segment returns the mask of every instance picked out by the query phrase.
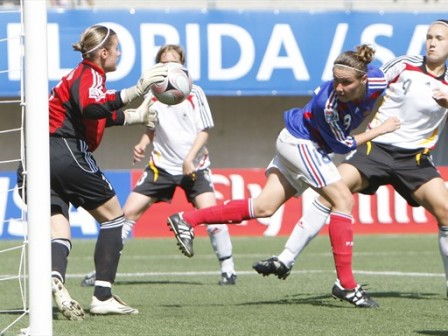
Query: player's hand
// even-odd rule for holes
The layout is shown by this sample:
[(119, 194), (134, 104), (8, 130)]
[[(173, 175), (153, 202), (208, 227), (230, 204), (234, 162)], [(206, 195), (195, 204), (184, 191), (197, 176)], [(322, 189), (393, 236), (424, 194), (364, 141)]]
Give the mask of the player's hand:
[(381, 135), (382, 134), (389, 133), (394, 131), (400, 128), (401, 127), (401, 123), (399, 118), (397, 117), (391, 117), (389, 118), (379, 126), (377, 128)]
[(166, 77), (168, 73), (168, 69), (166, 65), (162, 63), (158, 63), (149, 69), (143, 72), (136, 85), (130, 88), (124, 90), (126, 98), (123, 99), (124, 103), (128, 103), (137, 98), (147, 94), (149, 91), (152, 84), (163, 81)]
[(135, 162), (140, 162), (145, 156), (145, 152), (146, 146), (140, 145), (142, 144), (138, 144), (134, 147), (133, 158), (133, 164), (137, 163)]
[(145, 95), (149, 90), (151, 85), (155, 83), (160, 82), (164, 80), (168, 74), (168, 69), (166, 65), (162, 63), (158, 63), (151, 68), (145, 71), (141, 76), (137, 83), (137, 88), (139, 95)]
[(158, 121), (158, 111), (151, 105), (149, 108), (148, 113), (146, 119), (146, 125), (149, 129), (154, 130), (155, 128), (155, 126)]
[(152, 96), (149, 96), (144, 99), (142, 103), (138, 108), (134, 109), (128, 109), (124, 111), (125, 115), (125, 120), (124, 125), (148, 124), (149, 115), (152, 114), (153, 123), (155, 120), (153, 116), (155, 112), (150, 110), (153, 103)]
[(448, 108), (448, 93), (443, 91), (439, 89), (434, 89), (433, 92), (432, 98), (441, 106), (445, 108)]
[(183, 174), (189, 176), (191, 176), (196, 173), (194, 172), (196, 171), (195, 167), (193, 163), (193, 161), (189, 160), (184, 160), (183, 165)]

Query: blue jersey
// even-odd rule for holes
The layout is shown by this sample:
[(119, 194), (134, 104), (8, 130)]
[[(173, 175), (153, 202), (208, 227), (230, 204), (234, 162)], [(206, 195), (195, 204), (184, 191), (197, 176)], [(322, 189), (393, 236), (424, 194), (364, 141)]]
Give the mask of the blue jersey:
[(375, 104), (376, 99), (383, 94), (387, 86), (387, 81), (382, 71), (378, 68), (373, 66), (369, 66), (367, 74), (368, 78), (366, 95), (362, 99), (345, 103), (338, 100), (333, 85), (333, 80), (328, 81), (315, 90), (311, 100), (302, 108), (294, 108), (284, 113), (284, 119), (287, 130), (293, 135), (298, 138), (310, 140), (315, 142), (328, 153), (334, 152), (340, 154), (344, 154), (349, 152), (357, 147), (356, 141), (350, 134), (371, 112)]

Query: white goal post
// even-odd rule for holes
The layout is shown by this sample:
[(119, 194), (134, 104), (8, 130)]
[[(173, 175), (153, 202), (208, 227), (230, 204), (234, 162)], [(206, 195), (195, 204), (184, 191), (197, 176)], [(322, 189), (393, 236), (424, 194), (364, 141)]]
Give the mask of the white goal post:
[(50, 200), (49, 135), (48, 93), (47, 20), (47, 0), (23, 0), (25, 51), (25, 97), (26, 111), (25, 116), (26, 156), (27, 205), (28, 237), (29, 313), (29, 335), (43, 335), (48, 336), (53, 334), (52, 316), (51, 273)]

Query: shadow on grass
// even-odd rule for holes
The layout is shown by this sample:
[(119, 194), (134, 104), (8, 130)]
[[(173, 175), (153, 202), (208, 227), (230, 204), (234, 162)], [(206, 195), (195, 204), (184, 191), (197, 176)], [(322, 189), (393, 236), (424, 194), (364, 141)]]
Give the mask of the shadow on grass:
[(448, 331), (444, 330), (417, 330), (416, 333), (418, 334), (425, 335), (442, 336), (446, 336), (448, 335)]
[(204, 284), (200, 282), (186, 281), (177, 281), (159, 280), (155, 281), (149, 280), (138, 280), (122, 281), (122, 280), (114, 283), (115, 286), (120, 286), (125, 285), (123, 286), (130, 285), (151, 285), (149, 284), (157, 285), (161, 285), (159, 284), (166, 285), (174, 285), (172, 284), (181, 285), (204, 285)]
[(26, 312), (22, 309), (24, 308), (12, 308), (7, 310), (2, 310), (0, 311), (0, 315), (20, 315)]
[(434, 293), (426, 293), (406, 292), (369, 292), (369, 295), (373, 298), (400, 298), (416, 300), (426, 300), (441, 299), (440, 294)]
[[(346, 306), (348, 308), (353, 308), (353, 305), (347, 305), (347, 302), (335, 299), (329, 294), (311, 296), (305, 293), (306, 294), (293, 294), (287, 297), (275, 300), (267, 301), (260, 301), (240, 304), (242, 305), (306, 305), (319, 306), (333, 308), (341, 308), (341, 304)], [(396, 298), (401, 299), (424, 300), (429, 300), (440, 299), (440, 295), (433, 293), (424, 293), (402, 292), (370, 292), (371, 297), (375, 299), (382, 298)], [(436, 335), (444, 335), (448, 336), (448, 330), (443, 334), (433, 334)]]

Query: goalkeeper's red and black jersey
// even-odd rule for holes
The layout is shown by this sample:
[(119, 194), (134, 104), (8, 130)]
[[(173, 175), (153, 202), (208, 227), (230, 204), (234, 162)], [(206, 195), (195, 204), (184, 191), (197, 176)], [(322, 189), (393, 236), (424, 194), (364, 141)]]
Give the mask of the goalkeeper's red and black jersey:
[(106, 75), (103, 69), (89, 61), (83, 60), (80, 64), (61, 80), (52, 90), (49, 101), (49, 112), (50, 134), (52, 136), (84, 140), (88, 145), (90, 151), (94, 151), (99, 145), (102, 139), (106, 127), (114, 125), (122, 125), (124, 121), (124, 112), (117, 110), (124, 106), (119, 92), (105, 89)]

